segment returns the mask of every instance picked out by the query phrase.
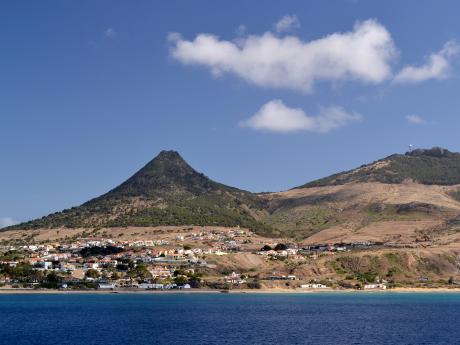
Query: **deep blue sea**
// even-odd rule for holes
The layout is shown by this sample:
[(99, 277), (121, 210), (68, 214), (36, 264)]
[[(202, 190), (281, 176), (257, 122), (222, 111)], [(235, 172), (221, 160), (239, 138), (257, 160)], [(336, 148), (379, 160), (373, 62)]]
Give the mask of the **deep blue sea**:
[(0, 344), (17, 345), (42, 344), (71, 345), (111, 344), (332, 344), (460, 344), (460, 294), (448, 294), (346, 293), (326, 293), (322, 294), (107, 294), (47, 295), (0, 295)]

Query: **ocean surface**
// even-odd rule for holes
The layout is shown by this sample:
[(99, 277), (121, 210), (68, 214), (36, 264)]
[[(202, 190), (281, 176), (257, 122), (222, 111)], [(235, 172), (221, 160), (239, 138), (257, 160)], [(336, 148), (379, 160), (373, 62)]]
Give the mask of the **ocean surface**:
[(315, 294), (106, 294), (48, 295), (0, 295), (0, 344), (17, 345), (41, 344), (71, 345), (111, 344), (312, 344), (460, 344), (460, 294), (422, 293), (409, 294), (387, 293), (319, 293)]

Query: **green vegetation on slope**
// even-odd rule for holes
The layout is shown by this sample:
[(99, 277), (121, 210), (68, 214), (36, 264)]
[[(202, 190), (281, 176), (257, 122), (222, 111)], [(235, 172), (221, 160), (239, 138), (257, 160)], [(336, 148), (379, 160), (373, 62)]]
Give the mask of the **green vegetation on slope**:
[(312, 206), (305, 209), (295, 209), (291, 207), (281, 208), (265, 218), (265, 221), (273, 227), (279, 230), (279, 233), (285, 236), (301, 239), (306, 238), (338, 223), (338, 213), (332, 209), (325, 206)]
[(454, 257), (448, 253), (414, 253), (396, 251), (362, 255), (358, 253), (352, 253), (342, 254), (334, 259), (328, 261), (328, 265), (334, 270), (336, 274), (342, 275), (346, 280), (356, 280), (365, 283), (371, 283), (376, 282), (378, 278), (387, 280), (391, 286), (398, 282), (400, 286), (401, 283), (418, 281), (420, 277), (430, 277), (438, 279), (443, 275), (447, 277), (457, 271), (455, 255)]
[(256, 220), (257, 214), (263, 213), (264, 201), (254, 194), (218, 183), (197, 172), (187, 164), (177, 152), (171, 151), (162, 151), (159, 155), (126, 181), (111, 191), (80, 206), (55, 213), (39, 219), (13, 226), (7, 229), (29, 229), (67, 227), (71, 228), (84, 227), (150, 226), (169, 225), (191, 225), (236, 226), (246, 227), (262, 233), (273, 231), (270, 227)]
[[(415, 220), (440, 213), (433, 205), (418, 204), (385, 205), (381, 209), (376, 205), (355, 205), (344, 212), (332, 204), (350, 196), (338, 192), (325, 195), (312, 195), (284, 200), (272, 199), (221, 184), (211, 180), (188, 165), (176, 151), (162, 151), (159, 155), (122, 184), (105, 194), (81, 205), (34, 220), (4, 229), (29, 229), (66, 227), (71, 228), (86, 228), (175, 225), (226, 226), (239, 226), (251, 229), (261, 235), (305, 238), (325, 229), (357, 217), (362, 219), (363, 225), (373, 222), (389, 220)], [(393, 155), (368, 165), (306, 184), (302, 187), (322, 186), (344, 184), (352, 182), (369, 182), (400, 183), (408, 179), (421, 183), (447, 185), (460, 183), (460, 154), (437, 148), (427, 150), (415, 150), (404, 155)], [(456, 191), (452, 196), (459, 199)]]
[(413, 221), (422, 219), (428, 215), (434, 215), (437, 209), (434, 205), (419, 203), (395, 204), (390, 204), (374, 203), (369, 205), (363, 209), (363, 218), (362, 223), (365, 225), (374, 222), (389, 221), (393, 220), (404, 221)]
[(331, 185), (339, 185), (354, 182), (377, 182), (394, 184), (409, 179), (422, 184), (433, 185), (451, 185), (460, 184), (460, 154), (451, 152), (444, 149), (435, 147), (431, 149), (420, 149), (409, 152), (403, 155), (396, 154), (370, 164), (362, 166), (356, 169), (332, 175), (328, 177), (310, 182), (297, 188), (315, 187)]

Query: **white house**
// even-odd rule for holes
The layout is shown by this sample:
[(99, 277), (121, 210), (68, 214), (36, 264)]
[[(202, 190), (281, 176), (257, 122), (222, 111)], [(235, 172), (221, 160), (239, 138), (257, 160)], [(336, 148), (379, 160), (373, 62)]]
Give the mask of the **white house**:
[(226, 276), (225, 275), (225, 280), (227, 283), (236, 284), (241, 284), (247, 282), (243, 279), (242, 279), (240, 274), (235, 272), (232, 272), (230, 275)]
[(164, 287), (164, 285), (163, 284), (145, 283), (139, 283), (137, 287), (141, 289), (163, 289)]
[(300, 285), (300, 288), (307, 289), (323, 289), (327, 288), (327, 286), (323, 284), (311, 283), (307, 284)]
[(364, 285), (364, 289), (366, 290), (371, 289), (378, 289), (385, 290), (387, 288), (385, 284), (380, 284), (380, 283), (378, 284), (368, 284)]
[(44, 261), (40, 263), (41, 268), (46, 269), (44, 270), (49, 270), (53, 268), (53, 263), (50, 261)]

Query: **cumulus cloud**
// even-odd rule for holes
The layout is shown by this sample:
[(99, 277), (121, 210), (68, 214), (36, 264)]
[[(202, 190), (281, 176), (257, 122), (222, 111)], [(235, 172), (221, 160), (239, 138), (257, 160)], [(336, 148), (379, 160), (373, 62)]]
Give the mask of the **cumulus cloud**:
[(9, 217), (0, 217), (0, 228), (2, 228), (13, 225), (19, 223), (13, 219)]
[(116, 38), (117, 34), (117, 32), (112, 28), (107, 28), (104, 32), (104, 36), (107, 38), (112, 39)]
[(431, 79), (445, 79), (450, 76), (451, 66), (451, 59), (460, 52), (460, 47), (456, 41), (448, 41), (439, 52), (431, 53), (427, 58), (425, 64), (418, 66), (404, 66), (401, 70), (395, 77), (394, 81), (398, 83), (416, 83)]
[(300, 22), (297, 16), (295, 15), (285, 15), (274, 25), (275, 29), (276, 32), (280, 33), (289, 31), (300, 27)]
[(241, 127), (247, 127), (256, 130), (261, 130), (284, 133), (300, 131), (305, 131), (325, 133), (346, 125), (351, 122), (358, 121), (362, 119), (361, 115), (354, 113), (349, 113), (340, 107), (321, 107), (318, 116), (308, 116), (302, 109), (296, 108), (291, 108), (287, 106), (280, 100), (272, 100), (263, 105), (252, 117), (240, 123)]
[(385, 27), (375, 20), (369, 20), (362, 22), (358, 22), (350, 32), (336, 33), (314, 40), (306, 42), (294, 36), (279, 37), (270, 32), (259, 35), (251, 35), (232, 41), (223, 40), (214, 35), (205, 33), (199, 34), (192, 40), (184, 39), (180, 34), (174, 33), (169, 35), (170, 47), (170, 53), (173, 58), (186, 65), (197, 65), (207, 67), (213, 75), (218, 76), (226, 73), (235, 75), (253, 84), (264, 87), (291, 89), (306, 92), (311, 92), (316, 81), (326, 81), (355, 80), (366, 83), (380, 83), (392, 77), (392, 69), (391, 64), (397, 53), (392, 37)]
[(412, 124), (421, 124), (425, 123), (425, 120), (421, 117), (417, 115), (407, 115), (406, 118), (407, 121)]

